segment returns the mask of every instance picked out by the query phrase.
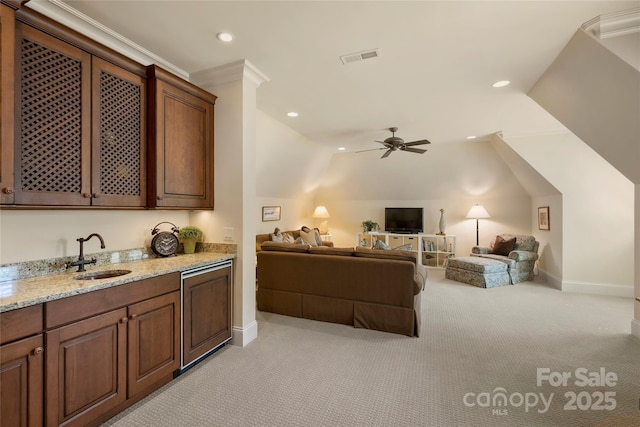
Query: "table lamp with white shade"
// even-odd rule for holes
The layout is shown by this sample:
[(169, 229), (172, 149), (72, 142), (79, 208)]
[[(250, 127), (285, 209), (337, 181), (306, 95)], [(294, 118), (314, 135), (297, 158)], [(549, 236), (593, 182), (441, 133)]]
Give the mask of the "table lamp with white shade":
[(325, 206), (320, 205), (315, 208), (311, 218), (318, 219), (322, 219), (324, 220), (320, 223), (319, 230), (321, 234), (328, 234), (328, 220), (331, 216)]

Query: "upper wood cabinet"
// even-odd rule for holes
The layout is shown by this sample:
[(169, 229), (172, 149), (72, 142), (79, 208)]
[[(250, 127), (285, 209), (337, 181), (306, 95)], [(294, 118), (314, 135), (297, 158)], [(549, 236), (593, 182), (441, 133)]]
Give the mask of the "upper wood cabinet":
[(14, 76), (15, 16), (14, 10), (4, 4), (0, 4), (0, 204), (12, 204), (14, 200), (14, 177), (13, 173), (14, 127)]
[(215, 96), (181, 79), (154, 65), (147, 67), (149, 124), (148, 171), (148, 208), (171, 208), (212, 209), (214, 200), (213, 179), (213, 157), (214, 149), (213, 136)]
[(14, 168), (15, 188), (14, 203), (30, 205), (85, 206), (111, 206), (144, 207), (146, 202), (145, 157), (145, 79), (59, 39), (22, 23), (16, 24), (16, 91)]

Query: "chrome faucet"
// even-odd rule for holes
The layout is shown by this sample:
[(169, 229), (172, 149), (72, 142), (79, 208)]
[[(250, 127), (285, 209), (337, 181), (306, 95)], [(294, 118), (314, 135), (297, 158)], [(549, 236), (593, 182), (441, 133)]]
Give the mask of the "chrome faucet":
[(83, 250), (83, 243), (89, 240), (95, 236), (100, 240), (101, 244), (101, 249), (105, 249), (105, 244), (103, 239), (100, 235), (96, 233), (92, 233), (86, 238), (81, 238), (75, 239), (79, 242), (80, 246), (79, 252), (79, 256), (78, 260), (67, 264), (67, 268), (78, 266), (77, 272), (85, 272), (85, 267), (84, 269), (85, 264), (96, 264), (96, 259), (94, 258), (90, 260), (85, 260)]

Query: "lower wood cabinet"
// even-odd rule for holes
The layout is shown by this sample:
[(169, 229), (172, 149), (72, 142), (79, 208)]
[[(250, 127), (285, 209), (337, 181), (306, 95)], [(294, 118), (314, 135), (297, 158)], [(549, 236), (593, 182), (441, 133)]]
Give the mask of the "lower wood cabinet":
[(127, 344), (126, 337), (127, 310), (123, 308), (46, 332), (46, 346), (47, 350), (46, 365), (47, 376), (46, 383), (46, 426), (83, 426), (98, 416), (107, 412), (126, 400), (126, 366)]
[(231, 338), (232, 334), (231, 303), (232, 287), (231, 267), (227, 267), (184, 279), (183, 284), (184, 314), (183, 325), (183, 365), (187, 365), (208, 352)]
[[(225, 266), (186, 278), (182, 286), (183, 293), (181, 302), (181, 275), (177, 272), (53, 301), (0, 314), (0, 425), (21, 427), (50, 426), (97, 426), (172, 379), (182, 366), (194, 362), (231, 338), (232, 268)], [(181, 345), (185, 357), (181, 362)]]
[[(98, 425), (173, 378), (173, 373), (180, 369), (180, 277), (177, 273), (144, 280), (47, 303), (45, 322), (66, 324), (45, 331), (46, 363), (46, 416), (46, 426), (77, 426)], [(96, 313), (103, 313), (86, 318), (87, 308)], [(86, 317), (79, 320), (73, 319), (69, 313)]]
[(24, 339), (13, 343), (0, 346), (0, 391), (1, 401), (0, 414), (2, 426), (25, 427), (43, 426), (43, 337), (41, 333), (36, 336)]
[(43, 384), (44, 346), (42, 333), (43, 329), (43, 305), (38, 305), (6, 312), (0, 314), (0, 425), (16, 427), (34, 427), (43, 425)]
[(128, 330), (128, 398), (133, 397), (139, 393), (147, 391), (161, 380), (180, 368), (180, 292), (175, 292), (133, 305), (128, 308), (129, 315)]

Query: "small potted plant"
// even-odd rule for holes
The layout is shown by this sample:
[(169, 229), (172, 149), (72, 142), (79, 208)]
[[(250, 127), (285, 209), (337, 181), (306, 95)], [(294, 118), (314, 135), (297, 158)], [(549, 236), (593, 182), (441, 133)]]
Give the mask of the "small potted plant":
[(371, 220), (366, 220), (361, 223), (361, 227), (363, 228), (363, 232), (367, 233), (373, 231), (379, 231), (380, 228), (378, 223), (375, 222)]
[(178, 237), (182, 240), (184, 247), (184, 254), (191, 254), (195, 253), (195, 247), (198, 240), (202, 238), (203, 234), (202, 230), (200, 228), (193, 226), (186, 226), (179, 229)]

